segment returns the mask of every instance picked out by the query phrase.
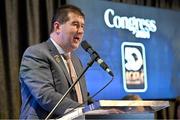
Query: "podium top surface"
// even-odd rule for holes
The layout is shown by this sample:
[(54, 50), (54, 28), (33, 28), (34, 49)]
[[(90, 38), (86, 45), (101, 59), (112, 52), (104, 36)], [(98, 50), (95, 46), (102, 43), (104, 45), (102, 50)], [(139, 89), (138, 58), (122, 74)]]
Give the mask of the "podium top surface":
[(158, 111), (165, 108), (169, 106), (169, 101), (154, 101), (138, 100), (100, 100), (90, 105), (85, 107), (84, 110), (85, 112), (97, 109), (106, 108), (115, 108), (130, 107), (136, 107), (140, 106), (144, 107), (148, 108), (147, 107), (151, 109), (151, 111), (156, 112), (154, 111)]
[(150, 107), (154, 106), (157, 107), (155, 106), (160, 106), (164, 107), (162, 106), (168, 107), (169, 105), (169, 101), (151, 101), (137, 100), (99, 100), (98, 102), (100, 106), (105, 107), (110, 107), (114, 106), (112, 107), (125, 106), (152, 106)]
[[(111, 108), (132, 107), (136, 107), (140, 106), (145, 107), (150, 107), (151, 109), (151, 111), (146, 111), (148, 110), (141, 112), (144, 113), (150, 112), (152, 113), (165, 108), (169, 106), (169, 101), (155, 101), (137, 100), (100, 100), (90, 105), (83, 107), (78, 108), (73, 111), (70, 113), (58, 119), (59, 120), (69, 119), (73, 119), (79, 116), (86, 115), (93, 115), (110, 114), (118, 112), (113, 110), (115, 109), (111, 109)], [(128, 114), (132, 112), (133, 111), (125, 111), (127, 112), (121, 111), (117, 113), (119, 114), (123, 113)], [(136, 114), (141, 114), (140, 112), (136, 112)]]

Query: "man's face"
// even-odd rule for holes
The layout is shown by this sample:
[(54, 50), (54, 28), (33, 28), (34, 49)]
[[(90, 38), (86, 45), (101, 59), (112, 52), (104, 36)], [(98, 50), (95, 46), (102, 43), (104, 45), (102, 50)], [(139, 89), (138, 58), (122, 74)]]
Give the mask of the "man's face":
[(61, 25), (60, 29), (61, 29), (60, 35), (61, 47), (67, 52), (71, 52), (77, 48), (78, 48), (80, 43), (81, 43), (84, 33), (84, 18), (81, 16), (77, 14), (73, 13), (69, 13), (68, 16), (69, 16), (69, 20), (65, 23)]

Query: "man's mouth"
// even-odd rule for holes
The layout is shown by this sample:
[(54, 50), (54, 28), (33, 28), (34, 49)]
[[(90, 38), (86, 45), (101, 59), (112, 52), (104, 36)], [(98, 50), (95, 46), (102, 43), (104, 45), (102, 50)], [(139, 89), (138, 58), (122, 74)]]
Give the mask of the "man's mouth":
[(80, 37), (76, 36), (72, 39), (74, 39), (74, 43), (75, 41), (76, 43), (80, 41)]

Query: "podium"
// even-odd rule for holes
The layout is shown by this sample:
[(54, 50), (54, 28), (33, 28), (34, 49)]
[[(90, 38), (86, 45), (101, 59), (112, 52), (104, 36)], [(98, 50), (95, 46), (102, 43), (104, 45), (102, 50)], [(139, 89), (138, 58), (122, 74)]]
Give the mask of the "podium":
[(59, 120), (70, 119), (111, 119), (154, 119), (155, 113), (155, 112), (163, 109), (169, 106), (169, 102), (167, 101), (155, 101), (129, 100), (99, 100), (99, 101), (87, 106), (75, 109), (74, 111), (66, 115), (61, 118), (59, 118)]

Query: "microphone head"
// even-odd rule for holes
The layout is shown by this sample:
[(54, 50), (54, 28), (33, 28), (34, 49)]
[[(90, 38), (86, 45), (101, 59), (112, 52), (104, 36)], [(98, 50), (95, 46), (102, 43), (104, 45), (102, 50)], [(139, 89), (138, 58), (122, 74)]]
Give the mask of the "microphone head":
[(89, 47), (90, 49), (91, 47), (86, 40), (83, 40), (81, 43), (81, 47), (86, 51), (88, 51)]

